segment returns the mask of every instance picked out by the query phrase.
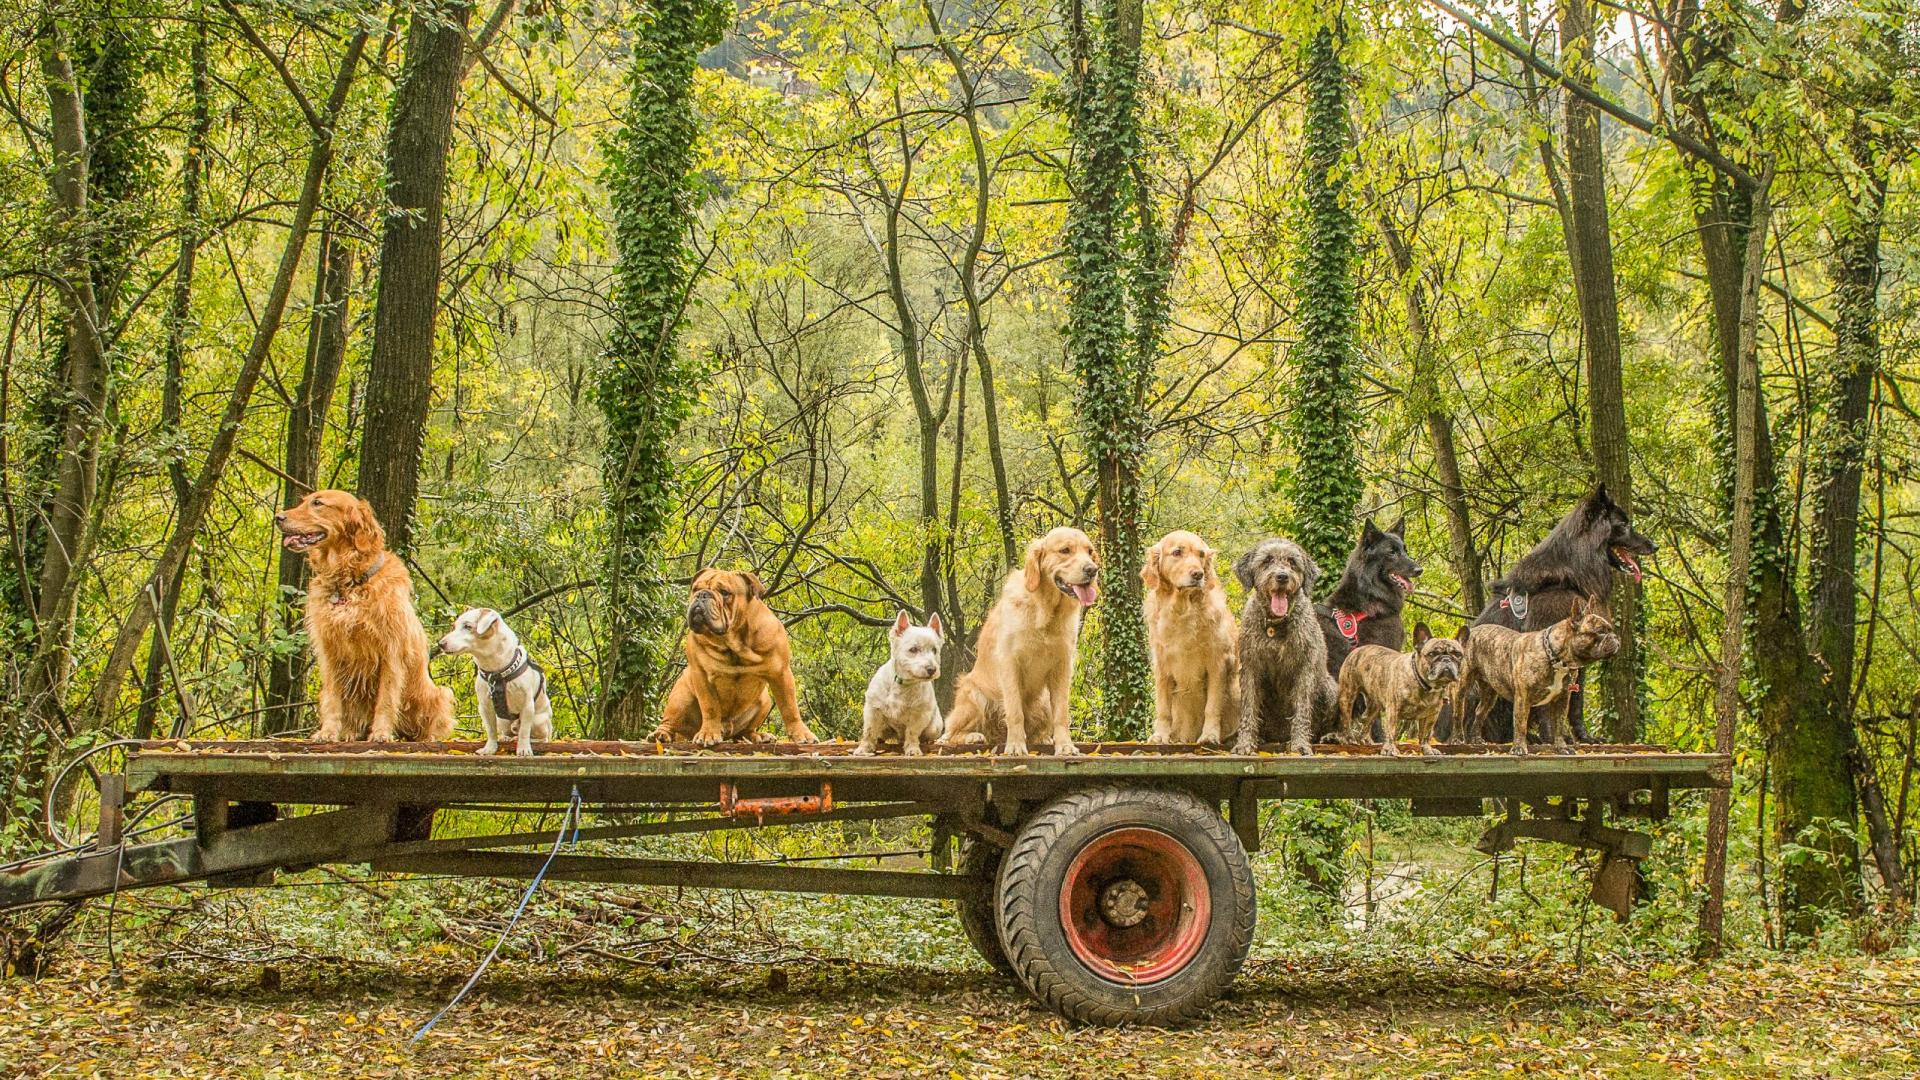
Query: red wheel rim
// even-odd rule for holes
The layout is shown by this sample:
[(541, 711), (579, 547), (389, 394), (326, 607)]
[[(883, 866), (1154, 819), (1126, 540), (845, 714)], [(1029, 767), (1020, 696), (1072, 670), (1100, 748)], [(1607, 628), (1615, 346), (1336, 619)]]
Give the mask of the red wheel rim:
[(1198, 953), (1211, 921), (1210, 891), (1199, 861), (1179, 840), (1157, 829), (1127, 826), (1100, 835), (1083, 848), (1068, 867), (1060, 897), (1060, 916), (1066, 940), (1078, 960), (1093, 974), (1120, 985), (1137, 986), (1161, 981), (1180, 973)]

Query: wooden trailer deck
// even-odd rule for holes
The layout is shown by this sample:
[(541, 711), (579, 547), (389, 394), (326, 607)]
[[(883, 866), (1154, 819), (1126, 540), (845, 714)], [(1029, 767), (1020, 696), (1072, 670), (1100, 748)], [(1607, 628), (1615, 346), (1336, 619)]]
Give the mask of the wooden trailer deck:
[[(1479, 817), (1497, 810), (1478, 847), (1492, 854), (1530, 837), (1598, 851), (1593, 898), (1625, 918), (1638, 890), (1638, 863), (1651, 853), (1652, 836), (1607, 821), (1665, 818), (1672, 790), (1728, 786), (1729, 759), (1644, 746), (1587, 746), (1577, 754), (1516, 757), (1501, 748), (1446, 747), (1441, 755), (1382, 755), (1373, 747), (1323, 746), (1310, 758), (1278, 753), (1239, 756), (1193, 745), (1087, 744), (1080, 755), (1015, 757), (945, 747), (925, 756), (852, 756), (850, 744), (735, 744), (707, 750), (650, 743), (566, 742), (539, 744), (537, 757), (478, 756), (478, 744), (316, 744), (300, 741), (160, 742), (130, 748), (122, 770), (100, 775), (97, 837), (81, 849), (0, 870), (0, 910), (201, 880), (219, 888), (265, 885), (276, 873), (327, 864), (364, 864), (375, 871), (954, 899), (962, 926), (980, 955), (1067, 1017), (1097, 1023), (1169, 1023), (1195, 1013), (1229, 984), (1252, 943), (1255, 889), (1247, 853), (1261, 846), (1260, 800), (1410, 798), (1414, 814)], [(934, 841), (929, 870), (853, 869), (774, 862), (642, 857), (609, 841), (803, 823), (918, 818), (930, 820)], [(138, 827), (159, 805), (190, 801), (193, 835), (140, 843)], [(539, 832), (483, 832), (500, 821), (471, 811), (571, 808), (576, 800), (588, 823), (552, 812)]]
[(1727, 785), (1730, 766), (1718, 755), (1669, 752), (1655, 746), (1587, 746), (1579, 754), (1514, 756), (1499, 748), (1444, 747), (1440, 756), (1380, 755), (1374, 747), (1321, 746), (1311, 758), (1276, 752), (1247, 757), (1194, 746), (1160, 746), (1137, 743), (1084, 744), (1081, 756), (1009, 756), (944, 747), (924, 756), (852, 756), (850, 744), (733, 743), (708, 750), (646, 742), (559, 742), (537, 745), (536, 757), (479, 756), (477, 741), (430, 744), (319, 744), (289, 741), (151, 742), (130, 756), (125, 769), (128, 790), (221, 796), (234, 801), (335, 804), (396, 800), (438, 804), (566, 801), (575, 785), (587, 803), (711, 802), (720, 783), (735, 784), (747, 796), (804, 796), (832, 783), (842, 801), (891, 800), (979, 802), (983, 784), (1014, 798), (1093, 783), (1165, 783), (1224, 799), (1249, 792), (1259, 799), (1616, 797)]

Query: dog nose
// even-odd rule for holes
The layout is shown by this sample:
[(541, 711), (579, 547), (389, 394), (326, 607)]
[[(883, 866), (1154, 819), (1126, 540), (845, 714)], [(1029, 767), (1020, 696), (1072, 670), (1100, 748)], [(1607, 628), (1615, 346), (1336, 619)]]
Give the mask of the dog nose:
[(1420, 577), (1423, 573), (1425, 568), (1420, 564), (1416, 563), (1411, 566), (1410, 577)]
[(274, 514), (273, 521), (277, 525), (283, 525), (285, 521), (286, 515), (284, 512)]
[(1193, 571), (1188, 576), (1189, 583), (1193, 585), (1199, 585), (1203, 580), (1204, 576), (1202, 572), (1198, 571)]

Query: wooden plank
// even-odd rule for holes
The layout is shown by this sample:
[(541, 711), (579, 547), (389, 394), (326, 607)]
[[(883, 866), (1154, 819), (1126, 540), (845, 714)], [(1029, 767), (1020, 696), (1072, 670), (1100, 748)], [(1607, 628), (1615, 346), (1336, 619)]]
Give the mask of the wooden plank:
[[(956, 875), (914, 871), (852, 870), (797, 866), (777, 863), (757, 864), (562, 855), (556, 857), (546, 877), (555, 880), (698, 888), (738, 889), (819, 894), (887, 896), (929, 899), (958, 899), (968, 892), (973, 883)], [(370, 865), (375, 871), (531, 879), (548, 857), (539, 853), (476, 852), (450, 852), (374, 860)]]

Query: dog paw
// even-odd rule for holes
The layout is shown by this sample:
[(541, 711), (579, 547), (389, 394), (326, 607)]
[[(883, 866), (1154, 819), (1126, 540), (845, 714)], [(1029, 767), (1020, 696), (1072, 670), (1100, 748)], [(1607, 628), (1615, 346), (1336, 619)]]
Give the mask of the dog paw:
[(909, 739), (903, 743), (902, 750), (903, 755), (908, 756), (923, 756), (923, 751), (919, 741)]
[(369, 732), (366, 741), (372, 743), (388, 743), (396, 741), (395, 733), (391, 730), (376, 730)]
[(535, 755), (531, 745), (526, 746), (517, 746), (515, 752), (516, 756), (521, 757), (531, 757)]
[(949, 742), (954, 745), (981, 745), (987, 742), (986, 736), (980, 732), (974, 731), (950, 737)]
[(1378, 753), (1384, 756), (1399, 756), (1399, 750), (1394, 742), (1389, 740), (1382, 743), (1379, 748)]
[(725, 741), (724, 734), (718, 730), (703, 729), (696, 732), (692, 740), (694, 745), (700, 747), (710, 747), (718, 745)]
[(1240, 738), (1235, 741), (1232, 751), (1234, 755), (1251, 756), (1257, 754), (1259, 745), (1256, 739), (1250, 738)]
[(1300, 756), (1313, 756), (1313, 750), (1310, 742), (1303, 740), (1297, 740), (1289, 744), (1287, 752)]
[(1577, 753), (1577, 749), (1574, 746), (1566, 744), (1556, 744), (1553, 748), (1553, 753), (1561, 755), (1573, 755)]
[(1079, 749), (1071, 740), (1059, 740), (1053, 745), (1052, 752), (1054, 756), (1073, 756), (1081, 754)]
[(1442, 756), (1442, 752), (1435, 745), (1429, 744), (1423, 747), (1422, 752), (1424, 755), (1434, 757)]
[(811, 744), (819, 741), (815, 735), (804, 725), (795, 730), (789, 730), (789, 741), (798, 744)]
[(1145, 741), (1150, 745), (1167, 745), (1173, 743), (1170, 734), (1163, 732), (1155, 732)]
[(1515, 756), (1527, 756), (1530, 752), (1528, 746), (1523, 743), (1513, 743), (1509, 752)]
[(850, 756), (858, 756), (863, 757), (875, 755), (875, 749), (873, 745), (863, 741), (849, 752)]
[(1205, 729), (1200, 734), (1197, 740), (1199, 744), (1216, 746), (1221, 745), (1224, 741), (1223, 737), (1217, 729)]
[(497, 753), (498, 747), (497, 743), (491, 742), (476, 750), (476, 754), (484, 756), (491, 756)]
[(1018, 743), (1008, 742), (1002, 748), (1001, 753), (1008, 756), (1029, 756), (1030, 752), (1028, 746), (1023, 742)]

